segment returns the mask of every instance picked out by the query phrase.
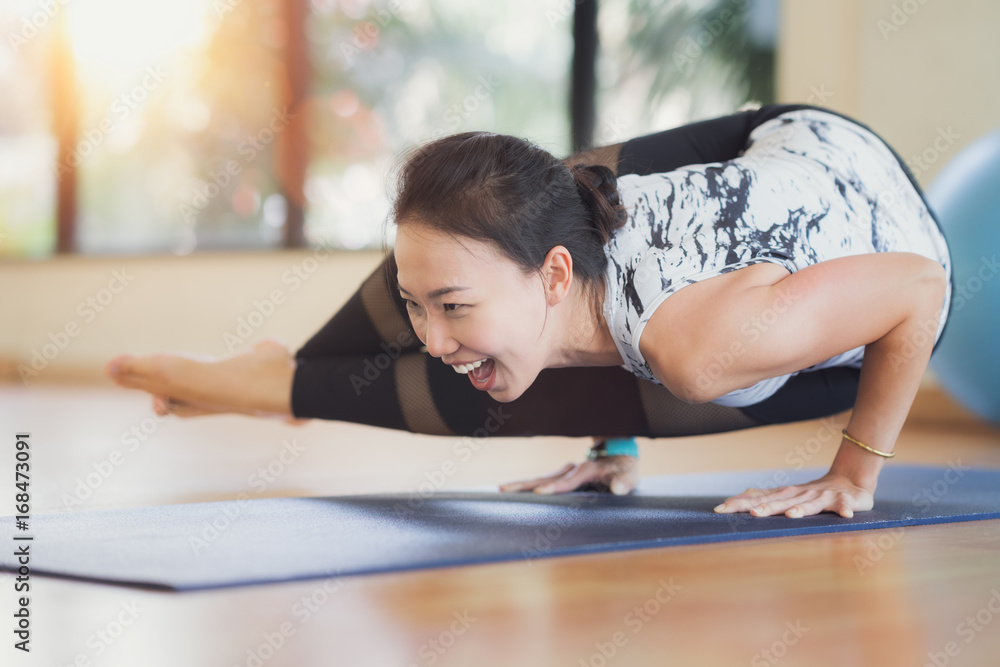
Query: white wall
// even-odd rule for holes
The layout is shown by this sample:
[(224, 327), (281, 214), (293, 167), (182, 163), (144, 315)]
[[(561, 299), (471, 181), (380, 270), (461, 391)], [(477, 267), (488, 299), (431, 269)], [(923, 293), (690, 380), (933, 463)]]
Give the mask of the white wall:
[(780, 102), (805, 102), (829, 107), (862, 121), (888, 141), (905, 160), (925, 188), (945, 163), (971, 141), (1000, 126), (1000, 36), (1000, 3), (984, 0), (782, 0), (776, 93)]
[(0, 262), (0, 369), (17, 379), (17, 365), (43, 365), (35, 353), (50, 357), (37, 378), (31, 374), (28, 379), (97, 378), (104, 363), (116, 354), (167, 351), (223, 355), (240, 348), (239, 319), (253, 320), (251, 341), (270, 336), (282, 337), (294, 350), (318, 329), (357, 289), (362, 281), (382, 260), (379, 251), (318, 251), (214, 253), (187, 256), (97, 257), (61, 257), (46, 261)]

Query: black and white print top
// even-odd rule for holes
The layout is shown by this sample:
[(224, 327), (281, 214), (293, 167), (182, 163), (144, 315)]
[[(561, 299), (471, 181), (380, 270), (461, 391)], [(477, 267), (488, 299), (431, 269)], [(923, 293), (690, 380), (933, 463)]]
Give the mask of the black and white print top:
[[(658, 305), (684, 286), (760, 262), (778, 263), (793, 273), (809, 265), (839, 257), (877, 252), (913, 252), (939, 261), (951, 276), (950, 257), (944, 235), (893, 153), (878, 136), (858, 124), (836, 114), (810, 108), (784, 113), (755, 127), (739, 157), (727, 161), (688, 166), (658, 174), (621, 176), (616, 180), (629, 218), (605, 247), (608, 263), (603, 313), (624, 362), (622, 368), (658, 384), (638, 345), (645, 326)], [(796, 372), (767, 379), (724, 395), (712, 402), (729, 406), (748, 406), (770, 397), (795, 374), (835, 366), (861, 367), (864, 345)], [(948, 312), (952, 291), (950, 281), (935, 341), (940, 337)]]

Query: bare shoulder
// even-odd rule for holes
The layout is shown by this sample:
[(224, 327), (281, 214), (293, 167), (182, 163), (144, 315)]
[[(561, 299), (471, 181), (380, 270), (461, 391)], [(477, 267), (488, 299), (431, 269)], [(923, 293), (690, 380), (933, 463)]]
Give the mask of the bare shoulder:
[(657, 307), (643, 331), (639, 343), (640, 351), (653, 373), (668, 390), (684, 400), (685, 392), (680, 383), (686, 362), (693, 357), (700, 344), (709, 338), (707, 327), (714, 326), (718, 319), (718, 310), (733, 298), (737, 298), (740, 291), (750, 288), (775, 284), (792, 274), (785, 267), (772, 262), (761, 262), (685, 286), (667, 298)]

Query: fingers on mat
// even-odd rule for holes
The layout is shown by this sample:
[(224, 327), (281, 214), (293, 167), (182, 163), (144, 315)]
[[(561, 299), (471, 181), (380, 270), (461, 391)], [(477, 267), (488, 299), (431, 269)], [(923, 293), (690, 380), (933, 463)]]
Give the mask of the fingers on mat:
[(539, 486), (557, 479), (573, 469), (574, 463), (567, 463), (558, 472), (554, 474), (532, 479), (512, 482), (500, 485), (500, 491), (516, 491), (531, 490)]

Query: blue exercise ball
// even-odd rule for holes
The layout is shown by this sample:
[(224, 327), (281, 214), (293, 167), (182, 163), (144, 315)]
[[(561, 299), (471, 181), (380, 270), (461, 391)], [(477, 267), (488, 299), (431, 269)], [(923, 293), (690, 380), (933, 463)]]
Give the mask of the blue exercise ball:
[(1000, 263), (1000, 129), (978, 139), (958, 153), (940, 172), (926, 192), (927, 199), (940, 221), (949, 246), (953, 267), (954, 290), (950, 316), (938, 345), (930, 360), (930, 367), (948, 393), (964, 406), (983, 419), (1000, 425)]

